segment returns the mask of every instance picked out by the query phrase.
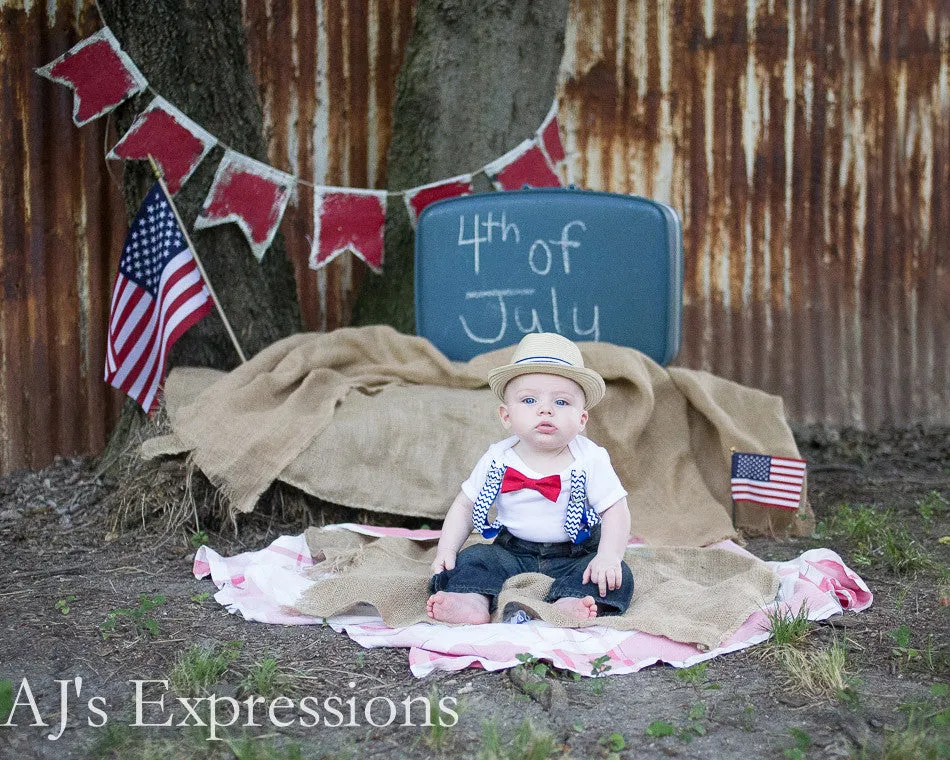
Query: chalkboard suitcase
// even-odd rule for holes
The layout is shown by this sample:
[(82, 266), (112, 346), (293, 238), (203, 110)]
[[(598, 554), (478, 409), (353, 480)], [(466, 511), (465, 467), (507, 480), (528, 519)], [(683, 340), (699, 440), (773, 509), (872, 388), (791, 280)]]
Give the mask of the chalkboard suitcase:
[(553, 331), (577, 341), (600, 340), (639, 349), (663, 365), (676, 356), (681, 340), (682, 285), (682, 231), (677, 213), (666, 204), (636, 196), (570, 189), (532, 189), (471, 195), (437, 202), (424, 209), (417, 224), (415, 250), (415, 310), (417, 334), (427, 338), (452, 360), (467, 360), (478, 354), (517, 343), (529, 331)]

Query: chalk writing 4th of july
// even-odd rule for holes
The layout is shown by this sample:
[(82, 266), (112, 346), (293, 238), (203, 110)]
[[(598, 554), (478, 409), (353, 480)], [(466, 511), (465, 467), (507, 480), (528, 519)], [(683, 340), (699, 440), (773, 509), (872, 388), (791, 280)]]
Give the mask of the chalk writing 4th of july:
[(473, 274), (479, 279), (483, 272), (482, 256), (501, 256), (513, 279), (521, 284), (537, 279), (537, 286), (516, 288), (493, 287), (465, 292), (465, 313), (457, 315), (467, 339), (479, 344), (511, 343), (508, 333), (510, 328), (521, 334), (537, 331), (553, 331), (577, 339), (600, 340), (600, 308), (596, 302), (581, 306), (575, 301), (569, 304), (559, 304), (557, 286), (551, 283), (553, 272), (560, 278), (571, 276), (584, 256), (582, 244), (587, 225), (579, 219), (567, 221), (555, 235), (522, 242), (520, 229), (515, 221), (509, 221), (505, 211), (497, 218), (491, 210), (485, 214), (459, 215), (457, 246), (470, 258)]

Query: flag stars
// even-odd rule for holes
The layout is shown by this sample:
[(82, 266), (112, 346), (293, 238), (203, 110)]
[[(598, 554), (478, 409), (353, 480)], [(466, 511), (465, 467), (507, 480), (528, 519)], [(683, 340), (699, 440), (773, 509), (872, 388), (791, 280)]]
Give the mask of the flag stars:
[(123, 251), (120, 269), (125, 276), (136, 281), (143, 288), (155, 293), (160, 284), (161, 273), (169, 260), (185, 249), (184, 239), (172, 214), (160, 199), (147, 201), (134, 221)]
[(770, 472), (769, 457), (760, 455), (742, 455), (737, 458), (736, 467), (736, 477), (755, 480), (768, 481)]

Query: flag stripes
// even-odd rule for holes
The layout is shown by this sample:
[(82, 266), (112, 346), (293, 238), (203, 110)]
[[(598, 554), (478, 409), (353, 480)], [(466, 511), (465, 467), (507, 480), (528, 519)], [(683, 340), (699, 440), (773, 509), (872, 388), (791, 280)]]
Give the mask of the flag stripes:
[(154, 300), (144, 291), (120, 274), (116, 284), (116, 293), (126, 306), (114, 321), (109, 333), (109, 368), (105, 380), (131, 396), (149, 413), (157, 406), (157, 389), (164, 375), (167, 349), (190, 327), (211, 311), (211, 303), (190, 252), (186, 251), (173, 259), (163, 276), (158, 301)]
[(106, 352), (105, 380), (131, 397), (150, 414), (158, 404), (158, 391), (165, 374), (167, 351), (182, 334), (211, 311), (211, 300), (192, 254), (178, 225), (166, 196), (157, 182), (144, 201), (126, 240), (112, 297)]
[(731, 491), (733, 500), (748, 502), (764, 506), (795, 510), (799, 508), (805, 478), (806, 464), (804, 460), (738, 452), (733, 454), (732, 461)]

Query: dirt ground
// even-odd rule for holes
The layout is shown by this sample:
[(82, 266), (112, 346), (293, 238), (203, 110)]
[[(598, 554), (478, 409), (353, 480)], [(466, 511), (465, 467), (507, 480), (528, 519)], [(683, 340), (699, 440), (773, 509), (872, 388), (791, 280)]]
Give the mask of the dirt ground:
[[(664, 758), (950, 758), (950, 544), (950, 485), (950, 429), (915, 429), (876, 433), (808, 429), (795, 432), (808, 462), (810, 498), (821, 525), (816, 536), (783, 542), (755, 539), (746, 547), (764, 559), (785, 560), (817, 546), (833, 548), (862, 575), (876, 596), (872, 608), (812, 626), (800, 649), (806, 653), (843, 652), (843, 687), (820, 695), (790, 681), (790, 670), (760, 647), (721, 657), (687, 673), (659, 665), (625, 676), (576, 679), (538, 664), (534, 671), (488, 673), (474, 669), (416, 679), (410, 674), (406, 649), (364, 649), (327, 627), (280, 627), (248, 622), (228, 613), (213, 600), (214, 585), (190, 575), (196, 542), (205, 539), (223, 555), (259, 548), (281, 533), (300, 532), (304, 523), (274, 514), (253, 516), (237, 533), (205, 516), (201, 535), (192, 521), (163, 533), (170, 522), (149, 512), (157, 496), (180, 501), (187, 483), (180, 461), (162, 464), (154, 492), (142, 495), (139, 509), (125, 494), (121, 506), (115, 498), (123, 480), (96, 477), (93, 459), (63, 459), (42, 472), (17, 472), (0, 480), (0, 599), (0, 709), (14, 707), (11, 726), (0, 726), (0, 758), (166, 757), (203, 758), (485, 757)], [(255, 726), (219, 729), (213, 742), (194, 723), (172, 686), (143, 684), (141, 724), (174, 720), (168, 728), (135, 727), (135, 681), (167, 680), (183, 654), (196, 645), (230, 656), (206, 693), (243, 699), (266, 686), (295, 704), (277, 717), (307, 717), (299, 709), (303, 697), (337, 697), (345, 725), (294, 725), (281, 729), (259, 709)], [(454, 710), (437, 712), (449, 726), (424, 726), (421, 714), (403, 725), (403, 701), (420, 696)], [(889, 532), (876, 544), (843, 527), (856, 510), (865, 516), (886, 515)], [(375, 696), (397, 704), (401, 717), (387, 726), (373, 727), (361, 710)], [(530, 675), (539, 687), (521, 686), (519, 676)], [(358, 720), (345, 722), (353, 698)], [(268, 659), (278, 675), (263, 679)], [(917, 566), (901, 565), (908, 550)]]

